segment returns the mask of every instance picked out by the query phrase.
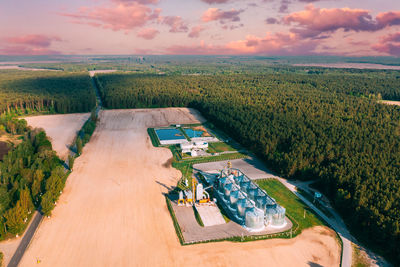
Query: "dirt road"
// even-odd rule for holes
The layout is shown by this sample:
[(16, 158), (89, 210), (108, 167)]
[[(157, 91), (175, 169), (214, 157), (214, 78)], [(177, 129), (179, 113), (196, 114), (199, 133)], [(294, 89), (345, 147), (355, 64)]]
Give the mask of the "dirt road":
[(176, 183), (181, 173), (165, 164), (172, 156), (170, 151), (165, 148), (153, 148), (145, 130), (150, 127), (197, 122), (197, 112), (184, 109), (171, 109), (100, 111), (100, 122), (91, 140), (84, 148), (83, 155), (76, 160), (73, 173), (69, 177), (65, 189), (50, 219), (44, 219), (22, 261), (20, 266), (32, 266), (40, 259), (40, 266), (184, 266), (188, 265), (207, 266), (312, 266), (316, 264), (324, 266), (339, 266), (340, 256), (340, 248), (334, 237), (334, 232), (326, 228), (318, 227), (304, 231), (300, 236), (290, 240), (271, 240), (243, 243), (224, 242), (185, 246), (179, 244), (165, 201), (163, 194)]

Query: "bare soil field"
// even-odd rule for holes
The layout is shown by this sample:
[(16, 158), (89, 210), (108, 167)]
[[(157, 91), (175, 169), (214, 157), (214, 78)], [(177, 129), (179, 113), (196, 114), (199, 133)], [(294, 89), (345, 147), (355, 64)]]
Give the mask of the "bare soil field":
[(15, 65), (0, 65), (0, 70), (13, 69), (22, 70), (39, 71), (61, 71), (59, 70), (50, 69), (40, 68), (30, 68), (22, 67)]
[(22, 239), (22, 235), (17, 238), (10, 239), (0, 242), (0, 250), (3, 254), (4, 255), (3, 262), (4, 266), (7, 266), (18, 247)]
[(392, 105), (400, 106), (400, 101), (394, 101), (386, 100), (382, 100), (378, 102), (385, 104)]
[(312, 66), (316, 67), (333, 68), (342, 68), (347, 69), (345, 68), (360, 69), (385, 69), (396, 70), (400, 70), (400, 66), (384, 65), (380, 64), (364, 63), (308, 63), (306, 64), (291, 64), (294, 66)]
[(29, 123), (27, 124), (35, 128), (43, 128), (51, 141), (53, 148), (57, 153), (60, 158), (65, 160), (68, 156), (69, 151), (69, 147), (72, 143), (74, 139), (77, 135), (77, 132), (81, 129), (83, 125), (88, 119), (90, 115), (89, 113), (83, 113), (79, 114), (53, 115), (36, 116), (28, 117), (23, 118)]
[(92, 77), (97, 73), (110, 73), (118, 71), (116, 70), (91, 70), (93, 71), (89, 71), (90, 78), (91, 77)]
[(91, 140), (84, 148), (82, 156), (76, 160), (74, 170), (69, 177), (64, 191), (50, 219), (44, 219), (22, 260), (19, 266), (33, 266), (40, 260), (40, 266), (229, 266), (340, 266), (340, 248), (334, 236), (334, 232), (326, 228), (318, 227), (304, 231), (300, 236), (290, 240), (279, 239), (244, 243), (224, 242), (185, 246), (180, 246), (163, 194), (176, 184), (180, 176), (179, 171), (165, 164), (172, 156), (170, 150), (163, 148), (154, 148), (147, 134), (147, 128), (174, 124), (196, 123), (203, 121), (194, 110), (170, 108), (166, 109), (101, 111), (99, 124)]

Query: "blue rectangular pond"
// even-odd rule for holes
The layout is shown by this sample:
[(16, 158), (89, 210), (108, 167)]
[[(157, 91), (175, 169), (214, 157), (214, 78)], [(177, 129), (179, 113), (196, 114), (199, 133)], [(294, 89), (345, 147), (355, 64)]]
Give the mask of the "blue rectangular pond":
[(171, 128), (167, 128), (169, 129), (155, 129), (155, 131), (160, 141), (173, 140), (182, 140), (186, 139), (180, 130)]
[(193, 138), (202, 137), (202, 136), (204, 132), (202, 131), (198, 131), (191, 129), (184, 129), (185, 132), (189, 138)]

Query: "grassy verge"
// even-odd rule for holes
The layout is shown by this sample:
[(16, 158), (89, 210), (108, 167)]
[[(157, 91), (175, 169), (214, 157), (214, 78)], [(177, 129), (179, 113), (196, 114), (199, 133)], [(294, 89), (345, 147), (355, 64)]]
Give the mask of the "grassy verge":
[(286, 213), (296, 220), (298, 222), (300, 231), (315, 226), (322, 225), (326, 225), (311, 208), (310, 208), (304, 203), (293, 193), (285, 187), (282, 183), (275, 179), (265, 179), (256, 181), (259, 186), (264, 190), (272, 197), (281, 205), (286, 208)]
[(150, 138), (153, 146), (155, 147), (159, 147), (161, 145), (154, 129), (155, 128), (148, 128), (147, 131)]
[(248, 156), (244, 154), (238, 152), (236, 153), (232, 153), (224, 154), (216, 156), (196, 157), (186, 158), (179, 161), (181, 161), (187, 163), (195, 164), (199, 163), (203, 163), (219, 161), (230, 160), (244, 158)]
[(176, 129), (180, 130), (180, 131), (183, 135), (188, 141), (191, 141), (191, 139), (186, 133), (182, 127), (179, 127)]
[(352, 265), (350, 266), (355, 267), (369, 267), (370, 265), (369, 261), (365, 252), (361, 251), (359, 247), (357, 245), (353, 244), (352, 243), (353, 252)]
[(330, 218), (334, 218), (333, 214), (324, 206), (318, 201), (314, 201), (314, 197), (309, 193), (299, 188), (297, 190), (298, 194), (299, 193), (312, 203), (328, 217)]
[(209, 153), (217, 153), (229, 151), (237, 151), (236, 149), (229, 145), (223, 142), (212, 142), (214, 143), (209, 143)]
[(181, 229), (180, 228), (179, 224), (175, 215), (175, 213), (172, 207), (171, 202), (167, 195), (165, 196), (166, 200), (167, 207), (171, 216), (176, 233), (181, 244), (182, 245), (185, 243), (184, 240)]
[(95, 130), (97, 123), (97, 117), (94, 112), (93, 110), (92, 113), (90, 117), (85, 123), (79, 133), (79, 136), (82, 140), (82, 144), (83, 146), (88, 143)]
[(194, 213), (197, 223), (202, 227), (204, 227), (204, 224), (199, 213), (198, 212), (195, 206), (193, 206)]

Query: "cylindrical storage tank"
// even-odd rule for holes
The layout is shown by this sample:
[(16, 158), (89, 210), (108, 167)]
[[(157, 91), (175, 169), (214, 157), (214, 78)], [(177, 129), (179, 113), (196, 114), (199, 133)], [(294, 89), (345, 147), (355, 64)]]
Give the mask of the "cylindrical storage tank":
[(250, 194), (251, 191), (256, 191), (258, 189), (257, 186), (253, 185), (255, 184), (250, 183), (248, 187), (247, 187), (245, 191), (246, 191), (246, 193)]
[(227, 180), (227, 177), (223, 177), (219, 179), (219, 187), (223, 187)]
[(252, 230), (262, 230), (264, 227), (264, 212), (258, 209), (254, 209), (253, 211), (247, 211), (245, 217), (245, 223), (246, 227)]
[(237, 209), (239, 216), (240, 216), (244, 217), (246, 212), (247, 207), (250, 207), (251, 206), (250, 203), (247, 199), (239, 199), (237, 202)]
[(224, 189), (224, 193), (225, 197), (228, 197), (230, 195), (233, 185), (232, 183), (227, 183), (226, 185), (225, 183)]
[(265, 197), (263, 197), (257, 196), (255, 200), (256, 206), (258, 208), (264, 211), (265, 212), (266, 207), (266, 203), (265, 199), (266, 201)]
[(274, 226), (283, 226), (285, 222), (285, 208), (282, 207), (278, 205), (277, 206), (274, 210), (275, 211), (273, 215), (272, 213), (272, 219), (271, 224)]
[(252, 189), (250, 188), (246, 191), (248, 191), (248, 196), (249, 194), (250, 199), (254, 200), (257, 194), (257, 189)]
[(248, 187), (250, 187), (250, 183), (251, 185), (250, 181), (242, 181), (240, 184), (241, 189), (245, 192), (247, 192)]
[(232, 191), (230, 194), (230, 197), (229, 195), (231, 205), (235, 205), (238, 200), (239, 196), (240, 194), (241, 196), (241, 194), (239, 190), (234, 190), (236, 191)]
[(242, 175), (240, 176), (235, 177), (235, 181), (238, 185), (239, 184), (245, 180), (245, 177)]

